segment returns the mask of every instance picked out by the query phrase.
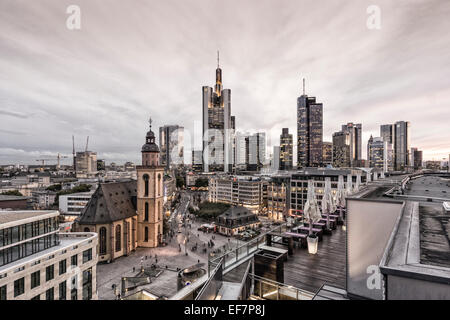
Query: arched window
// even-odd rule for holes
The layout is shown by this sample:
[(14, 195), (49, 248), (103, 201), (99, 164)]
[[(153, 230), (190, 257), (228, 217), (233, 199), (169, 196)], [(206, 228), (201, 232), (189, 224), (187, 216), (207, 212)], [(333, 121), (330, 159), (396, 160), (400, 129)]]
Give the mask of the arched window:
[(117, 225), (116, 227), (115, 234), (116, 239), (115, 240), (116, 253), (117, 252), (121, 250), (121, 225)]
[(100, 240), (99, 245), (99, 254), (102, 255), (106, 254), (106, 229), (105, 227), (101, 227), (99, 231), (99, 236)]
[(148, 196), (149, 194), (149, 176), (146, 174), (143, 175), (144, 185), (144, 196)]
[(149, 207), (148, 202), (145, 202), (144, 218), (144, 221), (149, 221)]
[(160, 196), (161, 184), (161, 174), (158, 174), (158, 196)]
[(158, 201), (157, 209), (158, 207), (158, 209), (156, 213), (156, 217), (161, 217), (160, 211), (161, 213), (160, 206), (160, 202)]
[(85, 227), (84, 230), (84, 232), (90, 232), (90, 229), (87, 227)]
[(145, 227), (144, 232), (144, 241), (147, 242), (148, 242), (148, 227)]

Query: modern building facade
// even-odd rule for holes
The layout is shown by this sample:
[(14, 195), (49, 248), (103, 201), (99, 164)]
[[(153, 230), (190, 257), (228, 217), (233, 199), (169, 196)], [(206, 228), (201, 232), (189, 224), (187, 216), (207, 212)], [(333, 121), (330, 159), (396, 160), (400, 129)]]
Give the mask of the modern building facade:
[(358, 161), (362, 159), (362, 124), (347, 123), (346, 125), (342, 125), (342, 132), (348, 132), (350, 140), (350, 155), (349, 153), (350, 161), (350, 167), (354, 167)]
[(333, 161), (333, 167), (351, 167), (351, 156), (350, 158), (351, 141), (350, 143), (351, 138), (350, 133), (346, 131), (342, 131), (333, 133), (333, 157), (332, 155)]
[(316, 102), (316, 98), (307, 96), (303, 87), (303, 93), (297, 100), (297, 158), (298, 168), (311, 167), (317, 167), (322, 165), (323, 161), (322, 157), (323, 153), (322, 145), (323, 139), (323, 104)]
[(394, 124), (388, 124), (380, 126), (380, 135), (384, 140), (393, 145), (393, 155), (394, 169), (398, 171), (408, 170), (408, 167), (413, 166), (410, 161), (411, 160), (410, 149), (410, 122), (406, 121), (398, 121)]
[(280, 155), (279, 166), (280, 170), (291, 170), (293, 167), (293, 135), (289, 134), (289, 130), (288, 128), (284, 128), (282, 129), (282, 133), (280, 136)]
[(0, 219), (0, 300), (86, 300), (97, 299), (96, 288), (97, 240), (97, 234), (85, 232), (81, 233), (59, 233), (58, 219), (59, 211), (33, 211), (10, 211), (2, 213)]
[(184, 127), (176, 125), (166, 125), (159, 128), (160, 151), (161, 159), (161, 165), (165, 166), (167, 171), (174, 166), (183, 165), (184, 163)]
[(266, 137), (264, 132), (261, 132), (250, 135), (245, 138), (246, 148), (246, 166), (248, 171), (259, 171), (265, 163), (266, 157)]
[(93, 192), (81, 192), (77, 193), (62, 195), (59, 196), (59, 210), (61, 215), (70, 216), (75, 216), (75, 217), (79, 216), (84, 208), (92, 197)]
[(219, 202), (226, 203), (237, 206), (240, 205), (245, 207), (255, 213), (259, 213), (263, 206), (263, 185), (264, 183), (261, 179), (249, 176), (229, 176), (225, 177), (214, 177), (210, 178), (208, 188), (208, 197), (210, 202)]
[(333, 143), (331, 142), (323, 142), (323, 165), (325, 166), (334, 164), (333, 163)]
[(195, 172), (203, 172), (203, 159), (202, 161), (203, 154), (202, 150), (192, 150), (192, 170)]
[(232, 136), (232, 129), (233, 127), (231, 113), (231, 89), (223, 89), (222, 78), (222, 71), (219, 65), (219, 58), (216, 73), (216, 83), (214, 87), (203, 86), (202, 89), (203, 140), (203, 166), (204, 172), (208, 172), (223, 171), (228, 172), (232, 170), (233, 163)]
[(268, 218), (277, 221), (284, 221), (288, 215), (289, 209), (289, 201), (290, 197), (289, 186), (290, 179), (289, 176), (276, 176), (271, 178), (267, 185), (267, 210)]
[(382, 169), (384, 173), (393, 170), (393, 151), (392, 144), (389, 143), (381, 137), (375, 137), (375, 138), (371, 136), (368, 142), (367, 148), (368, 148), (367, 154), (368, 154), (369, 167), (373, 168)]

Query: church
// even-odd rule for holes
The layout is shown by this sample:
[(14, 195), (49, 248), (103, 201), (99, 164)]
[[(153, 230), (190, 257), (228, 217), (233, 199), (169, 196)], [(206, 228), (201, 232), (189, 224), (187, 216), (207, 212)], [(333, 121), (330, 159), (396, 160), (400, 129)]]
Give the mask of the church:
[(118, 257), (125, 256), (138, 247), (146, 247), (151, 248), (156, 247), (162, 242), (163, 224), (163, 186), (164, 166), (160, 166), (160, 153), (159, 148), (155, 141), (155, 135), (151, 128), (152, 119), (149, 119), (150, 128), (146, 135), (145, 143), (142, 147), (142, 165), (136, 166), (137, 174), (137, 181), (132, 181), (108, 183), (101, 183), (90, 200), (74, 223), (73, 230), (77, 232), (98, 232), (98, 247), (99, 261), (111, 262)]

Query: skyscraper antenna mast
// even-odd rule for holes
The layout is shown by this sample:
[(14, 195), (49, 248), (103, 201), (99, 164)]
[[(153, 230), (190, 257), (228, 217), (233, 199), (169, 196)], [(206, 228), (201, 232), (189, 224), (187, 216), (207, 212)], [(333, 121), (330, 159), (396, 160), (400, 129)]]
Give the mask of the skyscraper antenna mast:
[(305, 78), (303, 78), (303, 95), (305, 95)]
[(219, 68), (219, 49), (217, 52), (217, 68)]

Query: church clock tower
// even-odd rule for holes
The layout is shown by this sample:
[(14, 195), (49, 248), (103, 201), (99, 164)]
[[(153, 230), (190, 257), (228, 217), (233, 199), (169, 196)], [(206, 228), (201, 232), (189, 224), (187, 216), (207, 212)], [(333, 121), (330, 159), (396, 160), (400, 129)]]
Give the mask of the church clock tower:
[(152, 121), (150, 117), (149, 123), (150, 128), (146, 135), (146, 141), (142, 148), (142, 165), (136, 166), (137, 174), (137, 211), (138, 215), (137, 222), (137, 238), (139, 247), (156, 247), (162, 242), (163, 222), (163, 186), (164, 166), (160, 166), (160, 153), (158, 145), (155, 142), (155, 135), (151, 128)]

